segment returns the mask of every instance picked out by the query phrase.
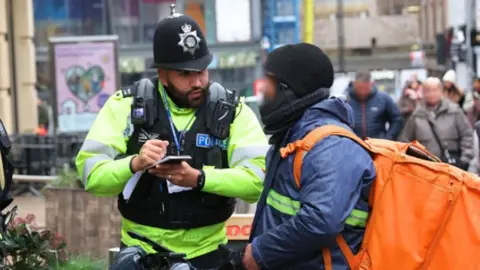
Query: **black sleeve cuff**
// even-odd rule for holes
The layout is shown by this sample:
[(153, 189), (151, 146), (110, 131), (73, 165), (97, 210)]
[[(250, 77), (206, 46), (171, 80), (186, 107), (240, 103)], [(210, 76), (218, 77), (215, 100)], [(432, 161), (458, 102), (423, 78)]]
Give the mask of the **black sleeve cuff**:
[(133, 170), (133, 166), (132, 168), (133, 159), (138, 155), (134, 155), (131, 159), (129, 163), (129, 167), (130, 171), (134, 174), (135, 172)]
[(197, 180), (197, 185), (196, 190), (202, 190), (205, 184), (205, 172), (203, 170), (199, 170), (199, 174)]

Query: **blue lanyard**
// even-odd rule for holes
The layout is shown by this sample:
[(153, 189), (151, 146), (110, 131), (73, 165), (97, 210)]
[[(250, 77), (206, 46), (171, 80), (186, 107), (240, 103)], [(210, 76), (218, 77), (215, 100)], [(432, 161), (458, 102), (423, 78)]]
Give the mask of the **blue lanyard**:
[(162, 88), (162, 98), (167, 115), (169, 120), (172, 133), (173, 134), (174, 142), (176, 146), (177, 150), (177, 154), (180, 155), (181, 148), (174, 124), (173, 125), (173, 120), (171, 114), (167, 99), (166, 98), (166, 93), (163, 87)]

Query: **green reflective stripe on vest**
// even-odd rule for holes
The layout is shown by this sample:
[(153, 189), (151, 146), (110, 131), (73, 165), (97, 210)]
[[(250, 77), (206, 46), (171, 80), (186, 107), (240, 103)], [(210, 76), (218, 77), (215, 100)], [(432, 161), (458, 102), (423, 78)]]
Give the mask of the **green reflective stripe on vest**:
[(350, 215), (346, 220), (345, 223), (352, 226), (360, 227), (365, 228), (367, 223), (368, 217), (368, 212), (355, 209), (354, 209)]
[[(285, 214), (292, 215), (296, 215), (300, 208), (300, 202), (291, 199), (278, 193), (271, 188), (267, 197), (267, 204), (279, 211)], [(363, 211), (354, 209), (347, 219), (346, 219), (345, 223), (351, 226), (353, 226), (365, 228), (366, 226), (369, 214), (367, 211)]]
[(292, 216), (296, 214), (300, 209), (300, 202), (291, 199), (276, 192), (272, 189), (269, 192), (267, 199), (267, 204), (279, 211), (285, 214), (292, 215)]

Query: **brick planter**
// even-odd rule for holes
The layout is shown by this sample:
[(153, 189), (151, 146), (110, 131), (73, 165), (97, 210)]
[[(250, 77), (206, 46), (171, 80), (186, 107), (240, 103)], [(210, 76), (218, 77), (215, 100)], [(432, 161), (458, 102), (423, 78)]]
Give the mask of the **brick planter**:
[(97, 257), (108, 258), (108, 248), (119, 245), (121, 234), (120, 228), (121, 222), (121, 216), (117, 209), (116, 200), (118, 199), (114, 197), (97, 197), (80, 189), (48, 187), (44, 189), (44, 193), (46, 200), (46, 229), (54, 231), (66, 237), (69, 252)]

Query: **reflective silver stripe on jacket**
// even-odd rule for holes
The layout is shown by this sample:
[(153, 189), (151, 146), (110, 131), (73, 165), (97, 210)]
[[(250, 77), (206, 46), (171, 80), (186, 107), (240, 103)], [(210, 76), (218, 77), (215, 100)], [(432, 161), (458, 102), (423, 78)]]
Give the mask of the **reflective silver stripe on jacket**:
[(83, 171), (83, 177), (82, 181), (86, 187), (88, 178), (88, 177), (91, 172), (97, 163), (101, 161), (112, 161), (116, 156), (120, 154), (114, 147), (107, 145), (97, 141), (87, 139), (84, 142), (80, 150), (80, 151), (85, 152), (91, 153), (96, 155), (85, 160)]
[(247, 168), (251, 171), (263, 182), (265, 178), (265, 174), (263, 170), (259, 167), (251, 162), (247, 160), (241, 162), (234, 167), (237, 167), (242, 166)]
[(238, 163), (247, 160), (259, 157), (265, 157), (270, 146), (266, 146), (260, 145), (258, 146), (239, 147), (233, 150), (230, 163), (232, 168), (233, 167)]

